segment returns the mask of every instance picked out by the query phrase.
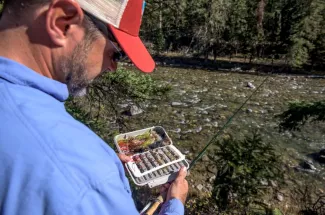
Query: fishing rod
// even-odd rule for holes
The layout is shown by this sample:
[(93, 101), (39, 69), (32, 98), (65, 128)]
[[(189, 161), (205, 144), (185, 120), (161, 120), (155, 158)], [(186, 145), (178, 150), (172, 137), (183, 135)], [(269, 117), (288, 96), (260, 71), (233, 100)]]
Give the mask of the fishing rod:
[[(191, 162), (189, 166), (188, 170), (191, 170), (194, 166), (202, 157), (207, 151), (208, 149), (222, 133), (231, 123), (233, 120), (247, 103), (259, 90), (264, 84), (268, 79), (269, 77), (268, 75), (256, 89), (244, 102), (236, 111), (227, 121), (219, 131), (211, 138), (203, 149)], [(149, 210), (144, 214), (149, 215), (151, 215), (156, 211), (160, 204), (162, 204), (164, 199), (162, 195), (161, 195), (154, 200), (154, 203), (150, 208), (151, 202), (147, 205), (143, 211), (146, 211), (149, 207)], [(139, 213), (142, 214), (142, 213), (143, 212)]]

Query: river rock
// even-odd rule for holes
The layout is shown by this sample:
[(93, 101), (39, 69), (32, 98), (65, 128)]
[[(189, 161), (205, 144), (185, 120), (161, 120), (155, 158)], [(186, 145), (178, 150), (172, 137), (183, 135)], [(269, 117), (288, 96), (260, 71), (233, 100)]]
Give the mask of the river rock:
[(284, 198), (283, 194), (279, 193), (277, 193), (277, 200), (281, 202), (285, 199)]
[(265, 110), (260, 110), (261, 115), (262, 114), (266, 114), (268, 112)]
[(215, 175), (209, 178), (209, 182), (212, 183), (215, 181), (216, 177)]
[(277, 183), (275, 181), (271, 180), (269, 181), (269, 185), (273, 187), (274, 188), (278, 187), (277, 186)]
[(248, 82), (246, 86), (247, 87), (253, 89), (257, 88), (250, 82)]
[(242, 72), (242, 69), (239, 67), (235, 67), (237, 68), (232, 68), (231, 71), (236, 72)]
[(202, 161), (206, 161), (204, 162), (210, 161), (210, 160), (207, 155), (205, 155), (202, 157)]
[(206, 185), (206, 188), (208, 192), (212, 192), (213, 190), (213, 186), (211, 184), (207, 184), (209, 185)]
[(203, 120), (205, 121), (203, 122), (208, 122), (208, 123), (212, 121), (208, 118), (207, 118)]
[(170, 132), (179, 133), (181, 132), (181, 128), (178, 128), (174, 130), (170, 130), (172, 131)]
[(183, 154), (186, 155), (190, 154), (190, 150), (185, 150), (184, 149)]
[(261, 179), (260, 182), (261, 185), (266, 186), (268, 185), (268, 183), (266, 179)]
[(196, 134), (197, 133), (200, 133), (202, 130), (202, 126), (199, 126), (199, 127), (195, 129)]
[(212, 173), (215, 174), (217, 173), (217, 167), (212, 165), (208, 165), (210, 166), (207, 166), (207, 170)]
[(317, 169), (314, 165), (312, 161), (308, 160), (306, 160), (301, 163), (299, 164), (301, 165), (294, 168), (299, 171), (311, 173), (315, 173), (317, 170)]
[(143, 113), (143, 110), (135, 105), (132, 105), (130, 108), (129, 112), (131, 116), (139, 115), (139, 114)]
[(214, 127), (218, 127), (218, 122), (213, 122), (212, 125)]
[(209, 90), (206, 88), (202, 88), (204, 89), (195, 90), (192, 92), (199, 93), (207, 92)]
[(184, 104), (180, 102), (172, 102), (171, 105), (173, 107), (179, 106), (183, 106)]
[(122, 109), (129, 107), (131, 105), (128, 103), (124, 103), (117, 105)]
[(208, 115), (209, 114), (208, 111), (204, 110), (199, 110), (198, 109), (197, 114)]
[(181, 132), (183, 133), (182, 134), (194, 133), (192, 132), (194, 131), (190, 129), (186, 131)]
[(319, 162), (324, 163), (325, 163), (325, 149), (322, 149), (319, 153), (318, 158)]
[(306, 161), (302, 162), (301, 167), (305, 168), (304, 169), (316, 171), (317, 169), (314, 165), (312, 161), (308, 160), (304, 160)]
[(219, 104), (218, 107), (221, 108), (227, 108), (228, 106), (227, 105)]
[(192, 104), (196, 104), (202, 101), (202, 100), (198, 98), (194, 98), (188, 101), (188, 102)]
[(204, 188), (202, 184), (200, 184), (195, 187), (200, 191), (202, 191), (203, 187)]
[(254, 111), (251, 109), (247, 109), (246, 112), (248, 113), (252, 113)]
[(182, 95), (188, 93), (184, 90), (181, 90), (177, 92), (179, 93), (177, 94)]

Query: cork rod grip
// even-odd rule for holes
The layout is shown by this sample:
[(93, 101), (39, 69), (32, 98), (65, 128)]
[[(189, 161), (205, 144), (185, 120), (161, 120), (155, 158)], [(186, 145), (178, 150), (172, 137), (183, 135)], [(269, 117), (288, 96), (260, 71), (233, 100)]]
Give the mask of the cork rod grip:
[(164, 200), (163, 201), (163, 196), (160, 195), (156, 200), (155, 202), (149, 209), (146, 213), (146, 215), (153, 215), (158, 208), (160, 204), (162, 204)]

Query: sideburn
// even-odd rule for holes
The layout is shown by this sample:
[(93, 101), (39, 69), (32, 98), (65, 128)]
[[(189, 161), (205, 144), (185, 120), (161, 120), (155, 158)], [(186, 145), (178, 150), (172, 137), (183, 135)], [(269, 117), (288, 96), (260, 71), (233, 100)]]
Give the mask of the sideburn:
[(98, 38), (102, 34), (90, 20), (86, 15), (85, 17), (84, 24), (85, 30), (85, 36), (82, 42), (76, 46), (71, 55), (67, 57), (63, 56), (60, 60), (59, 64), (59, 68), (65, 75), (65, 82), (68, 88), (69, 92), (71, 96), (81, 96), (85, 94), (87, 86), (90, 84), (90, 80), (88, 80), (87, 75), (86, 61), (89, 52), (92, 46), (92, 42)]

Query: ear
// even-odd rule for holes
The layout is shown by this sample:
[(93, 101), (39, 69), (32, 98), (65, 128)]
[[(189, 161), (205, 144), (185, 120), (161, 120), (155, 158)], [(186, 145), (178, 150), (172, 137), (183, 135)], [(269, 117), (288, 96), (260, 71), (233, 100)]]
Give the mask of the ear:
[(67, 43), (67, 39), (68, 33), (72, 26), (81, 26), (84, 18), (84, 14), (80, 6), (76, 1), (72, 0), (55, 0), (50, 6), (47, 13), (46, 20), (46, 28), (49, 35), (53, 43), (58, 46), (63, 46)]

